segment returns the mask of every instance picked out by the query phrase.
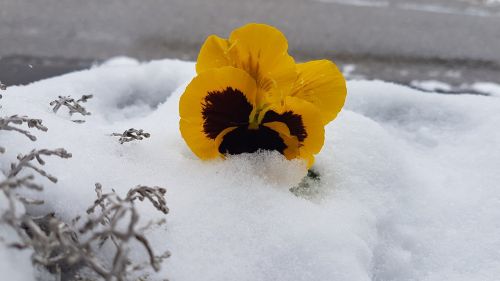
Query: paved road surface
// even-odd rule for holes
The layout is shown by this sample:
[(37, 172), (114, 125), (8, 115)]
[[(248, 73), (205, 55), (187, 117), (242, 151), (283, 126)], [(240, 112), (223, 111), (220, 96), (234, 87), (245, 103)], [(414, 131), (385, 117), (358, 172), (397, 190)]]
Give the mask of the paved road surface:
[(472, 5), (469, 0), (408, 1), (396, 0), (247, 0), (243, 1), (229, 0), (105, 0), (0, 0), (0, 74), (19, 78), (26, 69), (18, 61), (32, 61), (38, 68), (49, 69), (51, 64), (59, 64), (68, 68), (77, 68), (92, 60), (100, 60), (119, 55), (133, 56), (143, 60), (170, 57), (194, 59), (200, 45), (207, 35), (214, 33), (225, 36), (235, 27), (251, 21), (270, 23), (282, 29), (288, 37), (292, 54), (302, 59), (332, 57), (342, 64), (356, 64), (358, 72), (365, 76), (392, 80), (419, 79), (438, 77), (451, 82), (483, 80), (500, 81), (500, 8), (496, 6)]

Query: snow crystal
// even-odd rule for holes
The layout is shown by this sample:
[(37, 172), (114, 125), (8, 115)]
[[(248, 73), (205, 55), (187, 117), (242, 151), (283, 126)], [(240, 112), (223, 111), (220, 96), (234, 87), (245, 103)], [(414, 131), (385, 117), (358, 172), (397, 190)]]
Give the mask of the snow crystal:
[[(500, 210), (499, 169), (500, 157), (500, 101), (497, 96), (447, 95), (428, 93), (380, 81), (352, 81), (348, 83), (349, 94), (345, 108), (326, 129), (325, 145), (313, 168), (320, 176), (317, 198), (307, 199), (295, 195), (288, 190), (297, 185), (307, 171), (301, 161), (287, 161), (278, 153), (245, 154), (214, 161), (199, 161), (181, 139), (178, 127), (178, 99), (195, 72), (193, 63), (167, 60), (142, 63), (122, 57), (93, 68), (19, 87), (9, 87), (1, 101), (3, 115), (21, 114), (43, 119), (49, 132), (34, 132), (39, 139), (35, 143), (13, 132), (0, 132), (6, 152), (0, 159), (0, 167), (5, 171), (17, 152), (26, 152), (33, 148), (49, 148), (64, 147), (74, 155), (70, 160), (48, 159), (45, 169), (60, 178), (56, 185), (38, 176), (45, 186), (44, 193), (37, 195), (46, 200), (45, 206), (35, 210), (41, 214), (50, 210), (67, 220), (83, 212), (94, 199), (94, 182), (100, 182), (108, 190), (113, 188), (122, 194), (137, 184), (154, 185), (167, 187), (167, 202), (170, 209), (166, 225), (152, 230), (148, 235), (158, 253), (166, 249), (173, 253), (156, 276), (173, 280), (496, 280), (500, 273)], [(86, 123), (76, 124), (62, 111), (54, 114), (48, 104), (59, 95), (78, 97), (83, 94), (95, 95), (84, 105), (93, 115), (82, 117)], [(151, 138), (121, 145), (109, 134), (133, 127), (151, 133)], [(140, 207), (144, 218), (153, 219), (161, 216), (149, 208)], [(0, 266), (11, 261), (0, 248)], [(32, 269), (8, 271), (14, 274), (31, 275)], [(20, 262), (17, 268), (30, 266)]]

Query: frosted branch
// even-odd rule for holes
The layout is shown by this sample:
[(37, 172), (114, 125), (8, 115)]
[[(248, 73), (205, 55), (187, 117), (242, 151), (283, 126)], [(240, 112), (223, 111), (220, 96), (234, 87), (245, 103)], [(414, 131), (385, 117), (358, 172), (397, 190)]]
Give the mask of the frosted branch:
[(145, 132), (141, 129), (138, 130), (133, 128), (129, 128), (131, 129), (126, 130), (122, 133), (112, 133), (111, 136), (116, 136), (121, 137), (117, 140), (122, 144), (126, 142), (130, 142), (136, 140), (142, 140), (145, 138), (149, 138), (150, 134)]
[(83, 95), (80, 99), (76, 100), (75, 99), (70, 97), (71, 96), (58, 96), (58, 99), (55, 100), (49, 103), (51, 104), (49, 105), (53, 106), (53, 112), (55, 113), (63, 106), (67, 107), (69, 111), (69, 114), (72, 115), (75, 113), (79, 113), (84, 116), (92, 114), (86, 110), (80, 103), (86, 103), (89, 99), (93, 97), (93, 95)]
[(35, 119), (24, 116), (13, 115), (9, 117), (0, 118), (0, 130), (13, 131), (19, 132), (27, 137), (32, 141), (36, 141), (37, 138), (28, 131), (14, 126), (12, 125), (18, 125), (27, 124), (28, 128), (35, 128), (44, 132), (48, 130), (42, 123), (42, 119)]

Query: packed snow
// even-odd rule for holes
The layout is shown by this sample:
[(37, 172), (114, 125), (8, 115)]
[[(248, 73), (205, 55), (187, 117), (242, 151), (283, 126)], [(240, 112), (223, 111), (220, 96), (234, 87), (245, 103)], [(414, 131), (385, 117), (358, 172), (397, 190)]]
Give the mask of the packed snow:
[[(21, 114), (42, 119), (49, 132), (34, 132), (39, 139), (34, 143), (18, 133), (1, 131), (0, 144), (7, 150), (0, 158), (0, 168), (5, 172), (18, 153), (37, 148), (65, 148), (74, 155), (71, 159), (48, 158), (45, 169), (59, 178), (57, 185), (39, 177), (46, 190), (37, 196), (46, 200), (45, 206), (30, 211), (40, 215), (53, 210), (61, 219), (68, 220), (85, 211), (95, 198), (94, 183), (99, 181), (107, 191), (114, 189), (122, 195), (137, 184), (167, 187), (167, 200), (170, 211), (165, 225), (151, 230), (148, 235), (158, 253), (167, 249), (173, 254), (152, 279), (189, 280), (497, 280), (500, 275), (500, 172), (500, 95), (447, 95), (428, 93), (381, 81), (349, 81), (347, 104), (337, 119), (327, 126), (325, 144), (313, 168), (321, 177), (311, 197), (299, 197), (290, 192), (307, 173), (303, 162), (288, 161), (275, 152), (235, 156), (225, 160), (203, 162), (193, 155), (179, 135), (178, 101), (185, 87), (195, 74), (194, 63), (170, 60), (142, 63), (126, 58), (118, 58), (92, 68), (22, 86), (7, 88), (0, 100), (2, 116)], [(0, 271), (11, 280), (30, 280), (35, 274), (29, 262), (29, 253), (0, 248)], [(70, 117), (63, 107), (55, 115), (48, 103), (60, 95), (79, 97), (83, 94), (95, 95), (85, 105), (92, 115), (83, 117)], [(110, 134), (134, 127), (151, 133), (151, 138), (121, 145)], [(141, 207), (142, 219), (158, 219), (163, 215), (148, 207)], [(78, 118), (87, 121), (79, 125), (69, 120)], [(7, 236), (5, 229), (0, 228), (0, 235)]]

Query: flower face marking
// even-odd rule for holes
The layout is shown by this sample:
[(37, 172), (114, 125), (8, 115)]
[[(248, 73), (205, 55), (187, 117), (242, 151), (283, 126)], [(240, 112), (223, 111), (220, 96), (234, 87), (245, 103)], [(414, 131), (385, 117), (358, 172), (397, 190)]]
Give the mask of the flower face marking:
[[(275, 150), (283, 154), (287, 146), (284, 141), (277, 132), (267, 127), (260, 124), (255, 128), (250, 128), (249, 118), (253, 110), (252, 104), (248, 102), (244, 94), (240, 90), (229, 87), (221, 92), (217, 91), (208, 92), (204, 100), (202, 111), (203, 121), (203, 130), (207, 137), (215, 140), (225, 130), (234, 127), (238, 127), (224, 135), (218, 149), (221, 154), (232, 154), (251, 153), (261, 150)], [(299, 141), (303, 141), (307, 135), (303, 126), (302, 121), (300, 116), (290, 111), (280, 114), (270, 110), (266, 112), (262, 121), (263, 123), (276, 122), (281, 122), (289, 128), (291, 134), (297, 137)]]
[(215, 140), (220, 133), (225, 129), (230, 127), (237, 126), (248, 125), (250, 113), (252, 112), (252, 105), (247, 100), (244, 94), (240, 90), (229, 87), (221, 92), (217, 91), (209, 92), (208, 93), (204, 100), (202, 112), (203, 118), (204, 119), (203, 128), (206, 135), (210, 138)]

